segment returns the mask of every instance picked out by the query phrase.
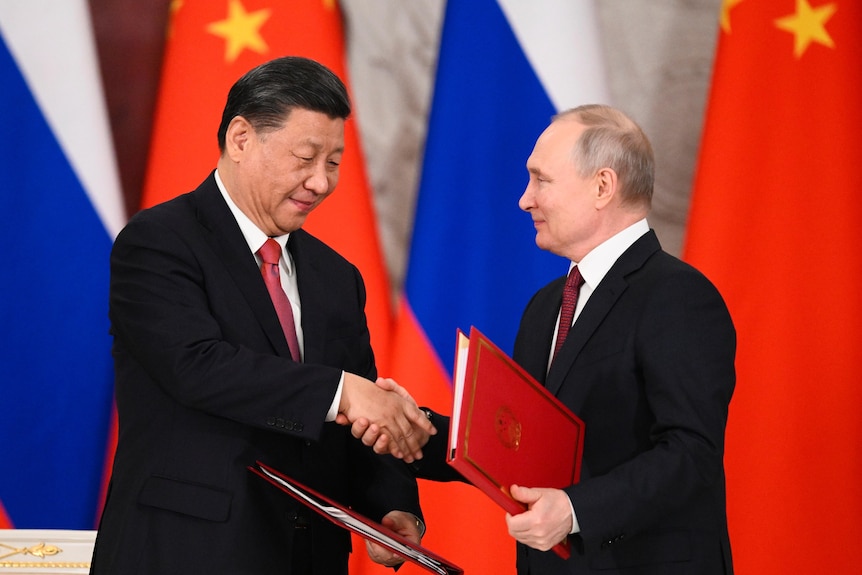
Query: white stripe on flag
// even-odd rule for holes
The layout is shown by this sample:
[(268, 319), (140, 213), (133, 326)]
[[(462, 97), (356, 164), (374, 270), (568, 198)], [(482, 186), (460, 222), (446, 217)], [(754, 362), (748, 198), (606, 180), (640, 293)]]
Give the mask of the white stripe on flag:
[(593, 0), (543, 0), (532, 2), (521, 0), (497, 0), (526, 55), (558, 112), (579, 105), (593, 103), (610, 103), (602, 49), (600, 44), (597, 18)]
[(126, 221), (117, 167), (99, 71), (87, 0), (1, 0), (0, 5), (0, 31), (47, 120), (111, 238), (115, 237)]

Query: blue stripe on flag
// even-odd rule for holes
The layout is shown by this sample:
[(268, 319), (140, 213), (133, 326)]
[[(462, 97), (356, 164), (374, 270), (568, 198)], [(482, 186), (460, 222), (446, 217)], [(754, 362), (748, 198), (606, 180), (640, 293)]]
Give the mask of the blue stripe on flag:
[(6, 116), (3, 123), (13, 127), (0, 142), (0, 171), (3, 175), (0, 198), (5, 223), (0, 229), (0, 245), (4, 246), (3, 271), (6, 277), (0, 288), (0, 373), (3, 411), (0, 422), (4, 471), (0, 472), (0, 498), (16, 528), (93, 529), (103, 466), (112, 396), (112, 369), (107, 304), (110, 237), (43, 116), (4, 41), (0, 38), (0, 108)]
[(510, 354), (522, 310), (536, 289), (567, 271), (567, 261), (537, 248), (531, 218), (516, 205), (528, 181), (525, 165), (536, 139), (557, 112), (524, 54), (502, 11), (494, 0), (449, 1), (447, 5), (422, 175), (405, 290), (412, 308), (438, 354), (451, 373), (455, 344), (455, 327), (466, 331), (473, 324)]

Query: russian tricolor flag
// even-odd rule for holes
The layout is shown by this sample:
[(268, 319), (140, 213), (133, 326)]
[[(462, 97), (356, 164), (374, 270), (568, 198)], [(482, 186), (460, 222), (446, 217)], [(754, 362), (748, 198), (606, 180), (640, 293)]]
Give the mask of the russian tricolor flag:
[[(456, 329), (475, 325), (510, 354), (521, 313), (532, 294), (545, 283), (567, 272), (568, 261), (538, 250), (530, 216), (518, 209), (518, 200), (528, 182), (525, 164), (535, 142), (556, 112), (584, 103), (608, 102), (595, 13), (591, 0), (450, 0), (447, 4), (404, 297), (400, 306), (396, 337), (394, 377), (409, 389), (418, 402), (444, 413), (452, 413), (451, 378)], [(425, 542), (471, 573), (513, 572), (515, 543), (506, 533), (504, 512), (471, 487), (420, 483), (428, 527)]]
[(107, 302), (110, 246), (125, 217), (86, 0), (22, 0), (0, 2), (0, 103), (4, 134), (0, 141), (0, 208), (3, 214), (0, 238), (4, 279), (0, 287), (0, 441), (0, 500), (7, 516), (0, 519), (17, 528), (92, 529), (95, 524), (112, 399), (112, 370)]

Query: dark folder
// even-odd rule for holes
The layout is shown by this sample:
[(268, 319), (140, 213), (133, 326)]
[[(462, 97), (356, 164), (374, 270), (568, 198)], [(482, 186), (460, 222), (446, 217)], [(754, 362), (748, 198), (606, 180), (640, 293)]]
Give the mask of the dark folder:
[[(526, 506), (514, 500), (508, 492), (512, 484), (528, 487), (563, 488), (579, 481), (584, 439), (584, 423), (545, 388), (473, 326), (468, 339), (459, 329), (455, 364), (454, 387), (455, 396), (447, 456), (449, 464), (506, 511), (513, 515), (526, 511)], [(553, 548), (563, 559), (569, 556), (568, 540)]]
[(386, 548), (411, 562), (440, 575), (462, 575), (463, 570), (439, 556), (416, 544), (388, 528), (358, 513), (335, 502), (310, 488), (303, 485), (261, 462), (256, 462), (256, 466), (250, 466), (249, 470), (261, 477), (334, 523)]

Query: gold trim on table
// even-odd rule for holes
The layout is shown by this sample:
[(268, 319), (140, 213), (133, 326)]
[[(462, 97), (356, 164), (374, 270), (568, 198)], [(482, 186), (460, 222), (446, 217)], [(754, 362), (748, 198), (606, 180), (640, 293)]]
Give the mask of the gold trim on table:
[(24, 573), (31, 575), (51, 575), (88, 573), (96, 531), (58, 530), (35, 530), (11, 529), (0, 531), (0, 574), (5, 575)]

